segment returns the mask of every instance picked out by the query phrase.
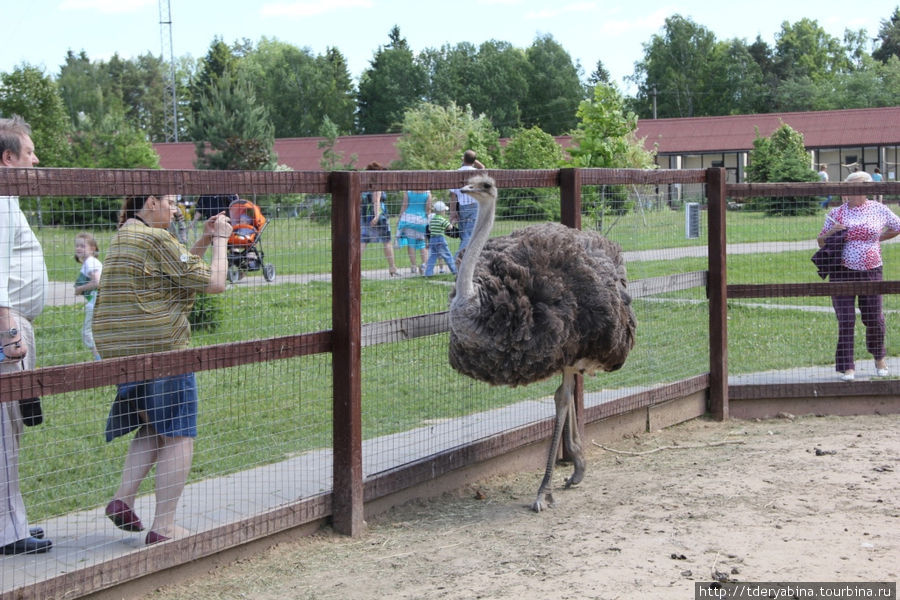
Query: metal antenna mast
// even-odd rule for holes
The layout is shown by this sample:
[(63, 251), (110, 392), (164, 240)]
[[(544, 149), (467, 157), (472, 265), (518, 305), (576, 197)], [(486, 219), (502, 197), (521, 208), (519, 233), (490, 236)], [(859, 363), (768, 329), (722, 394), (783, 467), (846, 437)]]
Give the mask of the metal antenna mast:
[(173, 43), (171, 9), (171, 0), (159, 0), (159, 16), (162, 64), (164, 69), (164, 103), (164, 129), (167, 142), (178, 142), (178, 124), (175, 67), (173, 49)]

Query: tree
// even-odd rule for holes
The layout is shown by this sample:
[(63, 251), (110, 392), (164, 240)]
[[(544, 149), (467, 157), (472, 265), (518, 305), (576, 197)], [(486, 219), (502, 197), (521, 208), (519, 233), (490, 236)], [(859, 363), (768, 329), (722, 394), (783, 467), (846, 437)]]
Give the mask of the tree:
[(55, 82), (40, 69), (26, 64), (15, 68), (12, 72), (0, 74), (0, 116), (8, 117), (17, 114), (23, 117), (32, 127), (32, 138), (42, 167), (68, 167), (71, 163), (71, 154), (68, 139), (70, 124), (67, 114)]
[(357, 154), (352, 154), (349, 160), (345, 163), (343, 162), (343, 153), (335, 150), (336, 142), (340, 132), (336, 124), (334, 123), (326, 115), (320, 130), (320, 134), (324, 139), (317, 143), (317, 148), (323, 151), (320, 163), (321, 168), (326, 171), (343, 170), (354, 170), (354, 164), (358, 158)]
[(579, 124), (572, 134), (572, 146), (568, 149), (572, 166), (581, 167), (622, 168), (654, 168), (654, 154), (644, 150), (642, 142), (634, 139), (634, 132), (637, 127), (637, 115), (625, 109), (624, 101), (619, 91), (613, 86), (596, 85), (593, 99), (581, 101), (577, 111)]
[(144, 134), (127, 123), (124, 114), (120, 111), (113, 110), (103, 115), (97, 123), (89, 116), (82, 117), (77, 128), (71, 138), (73, 153), (73, 166), (81, 168), (96, 168), (155, 169), (159, 168), (159, 157)]
[(419, 59), (426, 70), (430, 84), (426, 94), (429, 102), (443, 106), (452, 102), (460, 106), (470, 105), (476, 114), (484, 113), (504, 136), (516, 131), (520, 124), (522, 105), (528, 90), (528, 82), (526, 76), (529, 66), (524, 52), (508, 43), (491, 40), (482, 44), (476, 49), (471, 43), (465, 42), (452, 47), (447, 45), (438, 50), (428, 49), (421, 53)]
[(748, 114), (756, 112), (763, 107), (759, 100), (765, 97), (764, 75), (760, 66), (755, 60), (746, 44), (737, 38), (722, 42), (718, 42), (713, 46), (708, 76), (703, 95), (700, 101), (700, 110), (707, 115)]
[(60, 96), (68, 114), (70, 122), (74, 125), (78, 123), (79, 115), (85, 115), (95, 120), (103, 114), (104, 108), (103, 88), (98, 66), (91, 62), (87, 55), (83, 50), (76, 55), (69, 49), (56, 81)]
[(219, 79), (225, 75), (234, 76), (236, 70), (238, 58), (219, 37), (214, 37), (206, 56), (198, 63), (196, 76), (190, 83), (190, 113), (192, 119), (196, 119), (200, 111), (203, 98), (209, 95), (216, 86)]
[[(644, 150), (642, 141), (635, 139), (634, 135), (637, 125), (637, 115), (625, 109), (624, 101), (616, 88), (612, 86), (596, 85), (593, 99), (581, 101), (577, 113), (579, 123), (572, 135), (572, 145), (568, 150), (571, 157), (570, 164), (576, 167), (623, 168), (651, 168), (655, 166), (653, 153)], [(594, 218), (598, 229), (602, 229), (604, 216), (608, 213), (623, 214), (630, 209), (630, 201), (624, 186), (603, 186), (598, 189), (592, 186), (584, 191), (585, 205)]]
[(268, 110), (257, 102), (250, 84), (242, 79), (234, 79), (227, 73), (216, 80), (215, 85), (201, 98), (200, 109), (193, 123), (192, 136), (196, 143), (197, 158), (195, 164), (198, 169), (223, 170), (270, 170), (274, 168), (276, 159), (273, 149), (274, 141), (274, 129), (268, 117)]
[(648, 111), (651, 91), (655, 89), (657, 94), (657, 114), (662, 117), (691, 117), (704, 114), (703, 97), (707, 87), (716, 44), (715, 37), (708, 29), (687, 18), (677, 14), (666, 19), (662, 34), (655, 34), (648, 43), (643, 44), (644, 58), (635, 65), (635, 73), (630, 79), (638, 85), (638, 98)]
[(883, 63), (887, 63), (891, 57), (895, 57), (900, 58), (900, 6), (897, 6), (890, 17), (881, 21), (881, 26), (876, 39), (878, 46), (872, 53), (873, 58)]
[(255, 50), (248, 53), (235, 68), (243, 79), (252, 83), (256, 100), (268, 108), (276, 137), (304, 137), (316, 135), (323, 116), (312, 110), (316, 102), (318, 72), (314, 56), (308, 48), (300, 49), (290, 44), (263, 37)]
[(368, 69), (364, 70), (360, 77), (358, 100), (358, 125), (362, 133), (382, 133), (398, 130), (405, 111), (416, 106), (422, 101), (426, 87), (426, 75), (424, 67), (416, 61), (405, 39), (401, 37), (399, 27), (393, 26), (389, 36), (389, 43), (376, 51)]
[(463, 109), (451, 102), (446, 108), (426, 102), (404, 114), (401, 130), (402, 134), (396, 145), (400, 155), (397, 167), (402, 169), (417, 170), (439, 170), (454, 169), (459, 166), (462, 153), (467, 149), (475, 150), (481, 161), (487, 166), (494, 164), (499, 144), (499, 136), (485, 115), (475, 115), (469, 106)]
[(598, 60), (595, 69), (588, 78), (588, 86), (592, 91), (595, 86), (600, 84), (607, 85), (612, 84), (611, 77), (602, 60)]
[[(501, 169), (554, 169), (564, 164), (565, 160), (564, 152), (554, 137), (537, 127), (526, 129), (520, 129), (509, 138), (502, 152)], [(507, 217), (546, 220), (558, 220), (560, 216), (560, 199), (558, 190), (543, 188), (500, 189), (496, 214)]]
[(336, 47), (328, 47), (324, 55), (318, 56), (316, 60), (320, 75), (322, 95), (320, 99), (321, 111), (337, 128), (341, 134), (351, 134), (354, 130), (354, 126), (356, 106), (356, 95), (346, 58)]
[(528, 92), (522, 104), (522, 122), (527, 127), (536, 125), (551, 135), (560, 135), (567, 132), (575, 126), (577, 121), (575, 113), (579, 104), (584, 98), (584, 90), (579, 78), (578, 69), (562, 46), (549, 35), (537, 38), (525, 52), (529, 67), (527, 71)]
[[(758, 128), (749, 157), (750, 163), (747, 169), (747, 181), (752, 182), (811, 182), (818, 181), (818, 174), (811, 168), (810, 158), (805, 148), (802, 134), (794, 130), (788, 124), (783, 124), (767, 138), (759, 135)], [(754, 200), (753, 205), (760, 206), (770, 215), (790, 216), (815, 213), (816, 202), (812, 197), (768, 197)]]
[(827, 33), (815, 20), (805, 18), (793, 24), (782, 22), (781, 30), (776, 36), (774, 59), (774, 68), (781, 81), (806, 77), (814, 81), (832, 78), (834, 74), (848, 69), (851, 65), (841, 41)]

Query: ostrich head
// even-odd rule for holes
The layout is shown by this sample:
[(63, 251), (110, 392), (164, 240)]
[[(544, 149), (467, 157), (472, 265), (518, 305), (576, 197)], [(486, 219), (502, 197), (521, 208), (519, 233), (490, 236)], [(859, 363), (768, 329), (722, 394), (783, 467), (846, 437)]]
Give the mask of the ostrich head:
[(497, 191), (494, 180), (490, 177), (486, 175), (476, 175), (469, 179), (467, 185), (460, 189), (460, 191), (470, 196), (478, 201), (480, 207), (484, 207), (485, 204), (496, 205)]

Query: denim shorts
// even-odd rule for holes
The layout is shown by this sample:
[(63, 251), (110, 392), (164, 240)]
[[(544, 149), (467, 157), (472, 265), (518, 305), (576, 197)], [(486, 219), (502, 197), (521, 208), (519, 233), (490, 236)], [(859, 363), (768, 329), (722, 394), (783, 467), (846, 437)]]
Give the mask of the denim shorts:
[(116, 397), (111, 407), (106, 426), (105, 435), (108, 442), (132, 431), (145, 424), (151, 425), (157, 434), (169, 437), (197, 437), (197, 421), (198, 399), (196, 381), (194, 373), (178, 375), (133, 383), (119, 384)]

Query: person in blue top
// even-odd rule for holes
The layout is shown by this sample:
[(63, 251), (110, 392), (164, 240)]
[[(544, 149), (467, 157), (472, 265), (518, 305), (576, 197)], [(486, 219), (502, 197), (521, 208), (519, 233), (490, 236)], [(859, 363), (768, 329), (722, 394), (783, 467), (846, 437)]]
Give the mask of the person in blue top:
[[(879, 168), (875, 166), (872, 176), (872, 182), (882, 182), (883, 178)], [(874, 196), (874, 199), (878, 201), (883, 203), (883, 196), (879, 194)]]
[[(406, 247), (411, 264), (410, 273), (424, 275), (427, 258), (427, 249), (425, 235), (428, 222), (428, 215), (431, 211), (431, 203), (432, 199), (431, 192), (427, 190), (421, 191), (406, 191), (401, 209), (401, 214), (397, 229), (397, 242), (399, 247)], [(421, 262), (417, 264), (416, 253), (417, 249), (421, 255)]]

